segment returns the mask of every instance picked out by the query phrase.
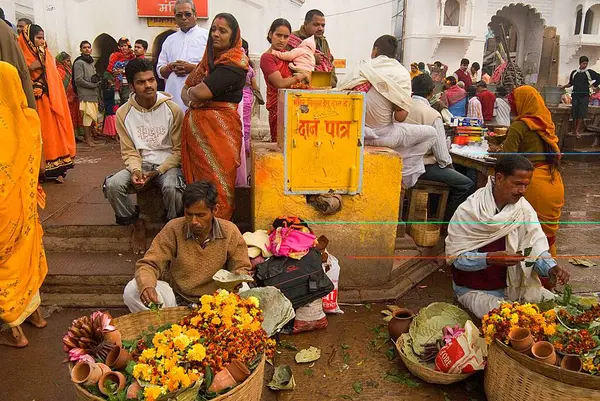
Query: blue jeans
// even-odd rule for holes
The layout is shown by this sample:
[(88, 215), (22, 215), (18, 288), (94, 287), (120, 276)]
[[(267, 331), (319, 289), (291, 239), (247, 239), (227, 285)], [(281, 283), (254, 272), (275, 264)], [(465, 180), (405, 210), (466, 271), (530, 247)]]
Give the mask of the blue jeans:
[(442, 169), (437, 164), (425, 165), (425, 173), (419, 178), (426, 180), (444, 183), (450, 187), (449, 199), (444, 219), (447, 223), (451, 219), (457, 209), (475, 190), (475, 183), (469, 178), (448, 166), (448, 167)]
[[(126, 169), (124, 169), (119, 172), (106, 178), (103, 189), (105, 196), (109, 201), (116, 215), (116, 223), (120, 225), (127, 225), (134, 224), (139, 217), (139, 208), (134, 205), (129, 195), (137, 192), (131, 181), (131, 172)], [(159, 186), (163, 195), (163, 202), (167, 212), (167, 218), (170, 220), (183, 215), (183, 204), (182, 197), (185, 187), (185, 183), (182, 171), (178, 168), (172, 168), (164, 174), (160, 175), (155, 178), (155, 184)], [(144, 164), (143, 171), (152, 171), (154, 166)]]

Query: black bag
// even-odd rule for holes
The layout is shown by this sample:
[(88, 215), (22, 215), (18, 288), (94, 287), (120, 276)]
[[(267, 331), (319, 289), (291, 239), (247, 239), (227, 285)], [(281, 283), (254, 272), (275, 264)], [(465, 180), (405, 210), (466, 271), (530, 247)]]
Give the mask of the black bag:
[(278, 288), (292, 303), (294, 309), (305, 305), (319, 298), (326, 296), (334, 289), (334, 285), (325, 273), (322, 267), (321, 256), (318, 250), (312, 248), (308, 254), (299, 260), (286, 257), (272, 257), (261, 264), (257, 265), (256, 279), (258, 286), (272, 286)]

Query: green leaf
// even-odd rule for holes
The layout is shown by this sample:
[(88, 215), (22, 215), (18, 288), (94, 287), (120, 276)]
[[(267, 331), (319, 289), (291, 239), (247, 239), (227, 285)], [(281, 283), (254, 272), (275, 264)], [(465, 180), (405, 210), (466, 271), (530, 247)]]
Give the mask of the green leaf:
[(384, 379), (395, 383), (403, 384), (409, 387), (413, 388), (417, 387), (421, 384), (413, 379), (411, 375), (407, 373), (400, 373), (396, 370), (392, 371), (387, 371), (383, 376)]
[(453, 327), (456, 325), (463, 327), (470, 317), (464, 310), (452, 304), (441, 302), (435, 302), (420, 311), (418, 315), (413, 320), (409, 328), (409, 333), (413, 343), (414, 352), (419, 355), (423, 354), (425, 345), (441, 340), (443, 336), (443, 328), (447, 326)]
[(281, 340), (277, 345), (277, 346), (282, 348), (291, 350), (295, 351), (299, 351), (299, 350), (296, 346), (296, 345), (290, 342), (285, 340)]
[(136, 364), (133, 360), (130, 360), (127, 365), (125, 369), (125, 371), (129, 376), (133, 376), (133, 371)]
[(532, 251), (532, 247), (529, 247), (524, 250), (524, 256), (526, 257), (530, 256), (530, 255)]
[(397, 357), (397, 352), (395, 347), (391, 347), (386, 350), (385, 354), (388, 359), (388, 360), (392, 361), (393, 360)]
[(353, 400), (354, 398), (350, 395), (340, 395), (340, 398), (348, 400)]
[(343, 356), (343, 360), (345, 364), (349, 364), (351, 358), (350, 354), (349, 354), (345, 352), (344, 352)]
[(372, 309), (372, 305), (370, 303), (366, 303), (368, 304), (365, 304), (365, 308), (370, 311)]
[(342, 349), (345, 350), (350, 349), (350, 346), (348, 344), (342, 343), (341, 346)]
[(207, 390), (212, 385), (213, 379), (213, 375), (212, 368), (209, 366), (207, 366), (205, 372), (204, 380)]
[(355, 393), (360, 394), (363, 392), (363, 387), (361, 382), (354, 382), (352, 386)]
[(314, 376), (314, 372), (313, 369), (307, 368), (308, 369), (304, 369), (304, 375), (309, 376)]

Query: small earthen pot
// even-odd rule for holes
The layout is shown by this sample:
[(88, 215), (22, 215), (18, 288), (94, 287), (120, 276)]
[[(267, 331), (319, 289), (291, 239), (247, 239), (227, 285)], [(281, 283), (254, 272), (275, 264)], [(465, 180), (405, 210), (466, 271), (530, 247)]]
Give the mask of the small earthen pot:
[(141, 385), (135, 380), (128, 388), (126, 394), (126, 399), (134, 399), (134, 400), (138, 399), (138, 395), (139, 391), (143, 389)]
[(113, 369), (118, 370), (124, 370), (131, 358), (131, 356), (128, 351), (122, 348), (117, 346), (112, 349), (109, 353), (106, 358), (106, 364)]
[(557, 363), (557, 356), (555, 352), (554, 348), (552, 344), (546, 341), (540, 341), (533, 344), (531, 351), (535, 359), (539, 361), (547, 364), (554, 365)]
[(71, 371), (71, 378), (74, 383), (81, 384), (87, 386), (91, 386), (97, 384), (103, 373), (102, 370), (98, 364), (90, 362), (84, 361), (79, 361), (73, 368)]
[(409, 309), (401, 308), (393, 312), (392, 318), (388, 324), (388, 329), (390, 336), (394, 341), (398, 338), (403, 334), (409, 332), (409, 327), (414, 317), (413, 313)]
[(111, 342), (115, 344), (119, 347), (122, 347), (122, 340), (121, 335), (119, 330), (115, 330), (111, 332), (104, 333), (104, 339)]
[(223, 369), (214, 376), (213, 381), (210, 387), (209, 386), (209, 391), (217, 393), (227, 388), (234, 386), (237, 382), (231, 374), (228, 369)]
[(529, 351), (534, 343), (534, 339), (531, 334), (530, 330), (525, 328), (515, 328), (509, 333), (508, 337), (513, 348), (517, 351), (521, 353), (525, 353)]
[(580, 357), (572, 355), (567, 355), (562, 358), (562, 359), (560, 363), (560, 367), (564, 369), (576, 372), (580, 372), (582, 369), (582, 362)]
[(102, 371), (103, 374), (112, 370), (110, 367), (103, 363), (98, 363), (97, 365), (99, 366)]
[(241, 383), (245, 381), (249, 377), (251, 373), (247, 366), (237, 359), (233, 359), (230, 364), (225, 367), (230, 373), (236, 381), (237, 383)]
[[(124, 375), (119, 372), (112, 371), (103, 374), (98, 382), (98, 387), (101, 393), (105, 395), (115, 395), (119, 391), (124, 389), (126, 384), (126, 379)], [(107, 380), (109, 380), (116, 384), (117, 384), (117, 389), (113, 393), (110, 389), (106, 387)]]

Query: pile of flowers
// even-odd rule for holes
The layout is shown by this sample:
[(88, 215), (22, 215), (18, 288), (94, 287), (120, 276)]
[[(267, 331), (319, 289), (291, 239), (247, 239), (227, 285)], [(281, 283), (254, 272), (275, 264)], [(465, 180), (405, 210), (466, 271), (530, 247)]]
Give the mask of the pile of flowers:
[(596, 304), (598, 305), (594, 305), (588, 310), (576, 315), (571, 314), (567, 309), (563, 308), (559, 310), (559, 317), (563, 322), (568, 324), (571, 327), (582, 327), (587, 328), (591, 323), (600, 318), (600, 304)]
[(566, 354), (577, 355), (585, 355), (593, 349), (597, 347), (596, 341), (589, 332), (590, 331), (584, 329), (582, 330), (573, 330), (562, 333), (558, 333), (553, 340), (553, 344), (556, 350)]
[(583, 367), (582, 365), (582, 370), (587, 372), (593, 375), (596, 375), (600, 374), (600, 351), (596, 352), (598, 353), (582, 358)]
[(482, 332), (488, 344), (492, 344), (495, 338), (508, 344), (508, 335), (512, 329), (519, 327), (529, 329), (532, 335), (536, 341), (540, 341), (545, 337), (554, 335), (556, 332), (556, 314), (554, 310), (550, 310), (542, 313), (537, 305), (528, 303), (522, 304), (517, 302), (513, 303), (504, 303), (498, 308), (492, 310), (482, 318)]

